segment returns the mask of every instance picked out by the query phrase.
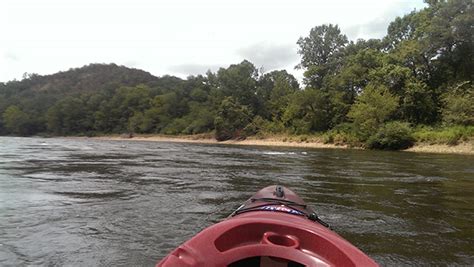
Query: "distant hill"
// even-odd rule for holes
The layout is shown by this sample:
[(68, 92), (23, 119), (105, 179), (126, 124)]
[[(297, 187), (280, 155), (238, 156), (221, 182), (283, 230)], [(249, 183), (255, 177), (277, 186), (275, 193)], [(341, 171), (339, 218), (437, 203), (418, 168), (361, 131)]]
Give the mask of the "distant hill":
[(0, 84), (0, 135), (5, 134), (5, 130), (3, 120), (8, 107), (21, 112), (10, 116), (10, 121), (24, 121), (21, 136), (45, 131), (47, 127), (47, 111), (59, 101), (70, 98), (77, 99), (94, 95), (96, 99), (100, 99), (105, 102), (114, 97), (119, 89), (124, 87), (133, 88), (139, 85), (144, 85), (148, 88), (153, 88), (153, 95), (161, 94), (174, 91), (182, 86), (185, 81), (177, 77), (166, 75), (162, 77), (157, 77), (145, 71), (114, 64), (90, 64), (79, 68), (75, 68), (49, 75), (25, 74), (22, 80), (15, 80)]
[[(8, 82), (3, 85), (3, 90), (10, 95), (15, 94), (46, 93), (53, 93), (61, 95), (66, 95), (87, 92), (91, 92), (103, 89), (114, 88), (121, 86), (133, 86), (139, 84), (150, 84), (159, 83), (161, 78), (154, 76), (148, 72), (141, 70), (113, 64), (92, 64), (77, 68), (73, 68), (66, 71), (59, 72), (51, 75), (44, 75), (31, 74), (21, 81), (14, 81)], [(179, 78), (173, 77), (167, 77), (170, 78), (180, 80)]]

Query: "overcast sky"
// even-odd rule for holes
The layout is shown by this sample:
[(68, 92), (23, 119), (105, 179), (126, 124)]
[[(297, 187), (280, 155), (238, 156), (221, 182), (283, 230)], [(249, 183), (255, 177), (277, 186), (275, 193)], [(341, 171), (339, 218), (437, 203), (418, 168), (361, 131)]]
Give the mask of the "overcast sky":
[(112, 63), (142, 69), (156, 75), (170, 74), (185, 77), (224, 67), (247, 59), (267, 71), (275, 69), (285, 69), (301, 78), (301, 74), (293, 69), (299, 61), (296, 42), (300, 36), (307, 36), (312, 27), (327, 23), (338, 24), (349, 39), (366, 38), (379, 38), (385, 35), (388, 24), (396, 17), (425, 6), (422, 0), (367, 0), (363, 1), (321, 0), (203, 0), (171, 0), (165, 1), (149, 0), (1, 0), (0, 5), (0, 81), (20, 79), (24, 73), (50, 74), (91, 63)]

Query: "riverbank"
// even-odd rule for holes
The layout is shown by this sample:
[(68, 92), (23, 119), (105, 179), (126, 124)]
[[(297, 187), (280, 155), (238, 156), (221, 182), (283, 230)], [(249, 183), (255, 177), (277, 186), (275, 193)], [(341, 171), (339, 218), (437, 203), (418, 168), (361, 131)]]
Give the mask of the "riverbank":
[(323, 142), (305, 141), (295, 141), (277, 137), (260, 139), (251, 137), (243, 140), (236, 140), (218, 141), (212, 137), (207, 135), (182, 135), (178, 136), (160, 135), (137, 135), (130, 138), (117, 135), (106, 135), (108, 136), (91, 137), (89, 138), (100, 140), (116, 140), (145, 141), (168, 142), (194, 143), (207, 144), (234, 145), (264, 146), (296, 147), (317, 148), (348, 148), (348, 146), (344, 145), (324, 144)]
[[(212, 135), (206, 134), (200, 135), (182, 135), (178, 136), (160, 135), (136, 135), (131, 138), (118, 135), (112, 135), (93, 137), (89, 137), (96, 140), (146, 141), (161, 142), (170, 142), (191, 143), (208, 144), (231, 145), (264, 146), (294, 147), (309, 148), (323, 148), (352, 149), (364, 149), (359, 147), (352, 147), (345, 145), (327, 144), (316, 138), (295, 137), (281, 136), (267, 137), (263, 138), (251, 137), (244, 140), (231, 140), (219, 142), (212, 137)], [(419, 143), (412, 147), (403, 151), (412, 152), (447, 154), (461, 154), (474, 155), (474, 141), (469, 142), (465, 142), (454, 145)]]

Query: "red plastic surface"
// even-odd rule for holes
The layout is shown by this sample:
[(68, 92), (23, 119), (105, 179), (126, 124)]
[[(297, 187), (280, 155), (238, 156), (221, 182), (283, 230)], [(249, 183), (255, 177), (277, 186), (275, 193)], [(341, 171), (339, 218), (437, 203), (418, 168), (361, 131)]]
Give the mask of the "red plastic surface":
[[(308, 266), (378, 266), (375, 262), (361, 251), (338, 235), (327, 228), (304, 217), (280, 212), (254, 211), (237, 215), (207, 228), (177, 248), (161, 261), (156, 266), (191, 266), (195, 267), (204, 266), (225, 266), (243, 259), (260, 256), (280, 258), (299, 263)], [(266, 187), (257, 193), (253, 198), (269, 197), (275, 187)], [(285, 188), (285, 199), (300, 203), (304, 203), (297, 195)]]

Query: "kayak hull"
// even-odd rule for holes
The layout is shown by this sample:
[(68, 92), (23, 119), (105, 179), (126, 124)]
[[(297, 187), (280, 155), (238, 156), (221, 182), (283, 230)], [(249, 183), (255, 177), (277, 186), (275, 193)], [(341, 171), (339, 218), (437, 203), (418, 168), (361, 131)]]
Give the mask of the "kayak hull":
[(318, 222), (317, 217), (311, 209), (305, 205), (303, 200), (287, 188), (279, 188), (284, 191), (282, 197), (277, 191), (279, 186), (269, 186), (258, 192), (227, 219), (205, 229), (180, 246), (159, 262), (156, 266), (310, 266), (378, 266), (375, 262), (361, 251), (327, 227)]

